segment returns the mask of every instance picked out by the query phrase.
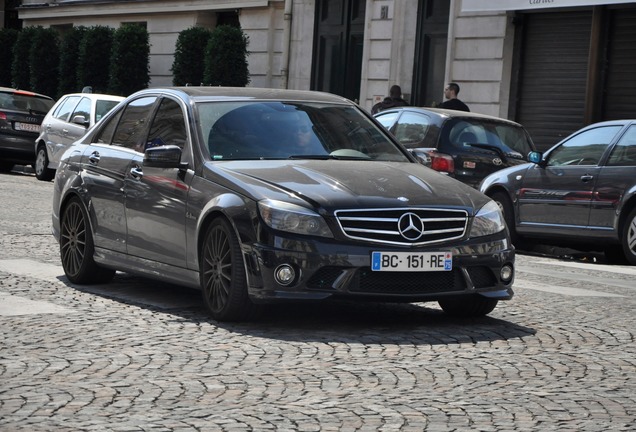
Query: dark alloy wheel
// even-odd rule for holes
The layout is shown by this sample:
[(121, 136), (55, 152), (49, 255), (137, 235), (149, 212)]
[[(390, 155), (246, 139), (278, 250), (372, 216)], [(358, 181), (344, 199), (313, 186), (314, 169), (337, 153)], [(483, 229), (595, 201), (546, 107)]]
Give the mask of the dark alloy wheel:
[(472, 296), (456, 297), (440, 300), (438, 302), (443, 311), (449, 315), (457, 317), (479, 317), (487, 315), (494, 310), (498, 303), (498, 300), (477, 295)]
[(632, 265), (636, 265), (636, 208), (631, 210), (628, 216), (624, 227), (620, 235), (624, 254), (628, 262)]
[(202, 249), (200, 266), (202, 291), (205, 304), (213, 317), (220, 321), (237, 321), (254, 318), (256, 314), (257, 308), (250, 300), (247, 293), (247, 282), (244, 263), (238, 239), (231, 226), (225, 219), (219, 218), (211, 223), (207, 230)]
[(34, 167), (35, 174), (37, 179), (43, 181), (48, 181), (52, 180), (55, 174), (55, 170), (49, 169), (48, 166), (49, 162), (48, 155), (46, 149), (44, 145), (40, 145), (37, 152)]
[(105, 283), (113, 278), (115, 271), (98, 266), (93, 259), (94, 247), (92, 234), (88, 222), (88, 215), (79, 199), (73, 197), (66, 206), (61, 216), (60, 237), (60, 251), (62, 264), (66, 275), (71, 282), (79, 284)]

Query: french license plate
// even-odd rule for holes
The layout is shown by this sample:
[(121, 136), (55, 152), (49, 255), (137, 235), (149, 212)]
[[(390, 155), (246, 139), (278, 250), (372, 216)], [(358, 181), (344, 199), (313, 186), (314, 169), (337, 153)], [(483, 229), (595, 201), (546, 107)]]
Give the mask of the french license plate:
[(15, 122), (14, 125), (14, 129), (16, 130), (32, 132), (39, 133), (41, 128), (40, 129), (40, 125), (27, 123)]
[(372, 252), (371, 263), (371, 270), (376, 271), (411, 272), (444, 271), (452, 271), (452, 253), (447, 251), (440, 252)]

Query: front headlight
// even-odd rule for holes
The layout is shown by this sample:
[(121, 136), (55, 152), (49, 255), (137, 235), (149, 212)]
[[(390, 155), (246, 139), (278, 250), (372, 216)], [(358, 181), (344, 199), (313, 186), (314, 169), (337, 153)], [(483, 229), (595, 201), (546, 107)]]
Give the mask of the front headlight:
[(265, 223), (270, 227), (277, 230), (306, 235), (326, 237), (332, 238), (333, 234), (322, 217), (311, 210), (297, 205), (275, 200), (263, 200), (258, 203), (259, 212)]
[(497, 233), (505, 229), (505, 223), (502, 212), (494, 201), (490, 201), (478, 211), (474, 218), (470, 233), (471, 238), (489, 235)]

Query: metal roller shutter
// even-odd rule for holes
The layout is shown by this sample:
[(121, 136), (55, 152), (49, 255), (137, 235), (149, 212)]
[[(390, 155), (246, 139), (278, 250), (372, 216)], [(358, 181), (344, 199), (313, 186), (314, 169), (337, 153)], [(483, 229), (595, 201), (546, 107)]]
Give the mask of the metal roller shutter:
[(528, 129), (538, 149), (545, 150), (572, 132), (583, 126), (592, 15), (592, 11), (562, 12), (524, 15), (523, 48), (521, 58), (516, 119)]
[(612, 11), (610, 30), (608, 57), (608, 65), (602, 114), (603, 120), (608, 120), (630, 118), (636, 118), (636, 9)]

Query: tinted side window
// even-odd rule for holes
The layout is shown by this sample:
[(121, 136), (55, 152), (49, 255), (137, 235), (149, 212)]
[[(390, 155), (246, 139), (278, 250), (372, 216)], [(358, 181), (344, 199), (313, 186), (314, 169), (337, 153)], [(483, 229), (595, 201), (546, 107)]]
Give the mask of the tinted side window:
[(598, 165), (603, 154), (622, 126), (606, 126), (592, 129), (583, 132), (569, 139), (549, 154), (547, 165), (552, 166), (589, 165)]
[(428, 116), (410, 112), (405, 112), (400, 118), (398, 124), (396, 125), (394, 134), (399, 142), (407, 146), (411, 144), (416, 144), (424, 140), (425, 137), (431, 122), (430, 118)]
[(612, 151), (608, 163), (609, 166), (636, 166), (636, 125), (632, 125), (622, 137)]
[(145, 140), (145, 134), (147, 123), (150, 118), (154, 104), (157, 98), (153, 96), (149, 97), (145, 97), (131, 101), (124, 110), (113, 136), (112, 144), (141, 151), (143, 151)]
[(106, 144), (110, 144), (112, 140), (113, 134), (116, 128), (121, 117), (123, 111), (120, 110), (116, 115), (110, 118), (108, 123), (104, 126), (95, 138), (94, 142), (99, 143)]
[(145, 148), (167, 145), (176, 145), (183, 149), (187, 138), (184, 116), (180, 106), (177, 102), (171, 99), (163, 99), (151, 126), (149, 135), (146, 143)]
[(80, 98), (79, 96), (70, 96), (65, 99), (58, 107), (54, 113), (53, 116), (58, 119), (65, 121), (69, 121), (69, 116), (75, 106)]
[(390, 113), (382, 114), (375, 117), (385, 128), (390, 129), (392, 125), (393, 125), (399, 114), (400, 113), (392, 112)]

